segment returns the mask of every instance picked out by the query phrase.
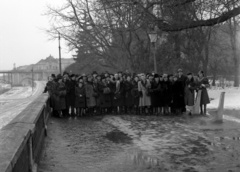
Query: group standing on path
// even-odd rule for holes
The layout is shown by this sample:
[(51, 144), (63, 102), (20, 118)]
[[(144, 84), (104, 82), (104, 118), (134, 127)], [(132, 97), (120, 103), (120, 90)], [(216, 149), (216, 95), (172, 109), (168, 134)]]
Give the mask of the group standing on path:
[(201, 99), (200, 104), (201, 114), (206, 114), (206, 108), (210, 101), (208, 95), (207, 89), (209, 85), (208, 79), (204, 75), (203, 71), (198, 72), (196, 76), (189, 72), (187, 76), (183, 75), (183, 71), (180, 68), (175, 75), (162, 74), (164, 75), (154, 74), (132, 74), (120, 72), (113, 74), (106, 72), (99, 75), (95, 70), (92, 74), (86, 75), (69, 74), (65, 72), (63, 75), (56, 75), (52, 74), (49, 78), (44, 91), (49, 93), (51, 106), (53, 110), (53, 115), (57, 117), (71, 117), (102, 114), (128, 114), (151, 115), (169, 115), (174, 114), (179, 115), (186, 112), (186, 106), (190, 115), (195, 101), (195, 96), (199, 89), (201, 92)]

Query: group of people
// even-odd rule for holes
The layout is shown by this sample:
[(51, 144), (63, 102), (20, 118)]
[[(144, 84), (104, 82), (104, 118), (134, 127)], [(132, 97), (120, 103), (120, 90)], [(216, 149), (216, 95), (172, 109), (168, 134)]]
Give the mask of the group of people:
[(64, 73), (56, 76), (53, 74), (50, 76), (45, 88), (44, 93), (48, 92), (50, 96), (50, 103), (53, 110), (53, 115), (57, 117), (72, 116), (78, 116), (102, 114), (137, 114), (142, 115), (147, 114), (158, 115), (181, 114), (188, 111), (191, 116), (192, 111), (190, 107), (193, 107), (195, 101), (196, 93), (201, 89), (201, 96), (200, 107), (202, 114), (206, 114), (206, 106), (210, 101), (208, 95), (207, 89), (209, 85), (208, 79), (204, 76), (204, 72), (200, 71), (196, 76), (191, 73), (184, 75), (182, 69), (178, 69), (177, 73), (173, 75), (164, 74), (162, 75), (152, 73), (144, 74), (134, 74), (119, 72), (115, 74), (111, 74), (107, 72), (99, 74), (95, 71), (91, 74), (87, 75), (83, 74), (81, 75)]

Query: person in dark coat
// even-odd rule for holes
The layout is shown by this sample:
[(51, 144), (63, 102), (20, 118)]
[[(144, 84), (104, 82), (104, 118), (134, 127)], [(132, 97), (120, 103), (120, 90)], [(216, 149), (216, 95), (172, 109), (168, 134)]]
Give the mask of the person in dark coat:
[(140, 97), (138, 89), (138, 84), (139, 80), (138, 76), (134, 76), (134, 79), (132, 83), (132, 88), (131, 92), (133, 99), (133, 105), (135, 110), (135, 114), (139, 114), (139, 97)]
[[(174, 82), (173, 79), (173, 75), (171, 74), (168, 75), (169, 84), (169, 88), (171, 95), (172, 93), (172, 87)], [(174, 109), (172, 104), (173, 100), (172, 99), (172, 94), (170, 97), (170, 106), (169, 104), (170, 108), (170, 112), (173, 113), (174, 113), (175, 110)]]
[(57, 82), (56, 86), (56, 90), (54, 92), (54, 111), (55, 109), (58, 113), (58, 117), (62, 117), (63, 115), (63, 110), (67, 109), (66, 108), (66, 95), (67, 91), (64, 82), (63, 84), (63, 80), (61, 76), (59, 74), (56, 80)]
[(188, 77), (185, 84), (185, 95), (184, 93), (185, 104), (189, 112), (189, 115), (193, 114), (192, 113), (193, 108), (195, 99), (195, 96), (196, 84), (193, 77), (192, 73), (188, 73), (187, 76)]
[(111, 106), (111, 91), (108, 85), (107, 84), (105, 76), (103, 76), (102, 75), (101, 80), (99, 83), (99, 88), (98, 86), (99, 92), (99, 100), (100, 104), (99, 105), (101, 109), (101, 113), (105, 113), (104, 114), (110, 110), (108, 110)]
[(66, 86), (67, 91), (66, 100), (66, 106), (67, 106), (65, 111), (65, 115), (69, 116), (71, 113), (71, 116), (75, 116), (75, 85), (76, 87), (75, 75), (72, 75), (70, 76), (66, 74), (65, 76), (64, 74), (64, 82)]
[(172, 93), (172, 104), (174, 111), (172, 111), (176, 114), (181, 114), (182, 110), (182, 107), (184, 104), (182, 100), (184, 96), (184, 93), (182, 89), (182, 83), (179, 81), (177, 76), (175, 75), (173, 78)]
[(170, 88), (170, 84), (168, 80), (168, 75), (166, 74), (164, 74), (163, 77), (162, 87), (163, 93), (162, 95), (164, 100), (163, 102), (164, 106), (164, 111), (163, 111), (165, 115), (170, 114), (170, 107), (171, 95)]
[(84, 84), (83, 82), (78, 82), (78, 86), (75, 89), (75, 105), (77, 112), (77, 116), (83, 116), (85, 112), (84, 111), (86, 107), (86, 93), (85, 89)]
[(100, 107), (99, 95), (100, 95), (98, 87), (99, 87), (99, 83), (98, 78), (100, 76), (95, 76), (97, 77), (93, 78), (93, 85), (92, 83), (93, 89), (93, 97), (95, 98), (96, 104), (95, 110), (97, 114), (100, 114), (101, 112), (100, 108), (99, 105)]
[(52, 76), (49, 76), (48, 79), (48, 81), (45, 87), (44, 93), (48, 93), (50, 98), (50, 107), (52, 108), (52, 112), (53, 116), (56, 116), (57, 114), (57, 112), (54, 107), (55, 104), (54, 99), (54, 93), (56, 90), (56, 83)]
[(151, 103), (153, 108), (153, 112), (154, 114), (158, 114), (160, 109), (161, 103), (159, 100), (161, 88), (160, 79), (158, 74), (156, 74), (155, 73), (154, 78), (151, 84)]
[(207, 79), (204, 75), (204, 72), (203, 71), (199, 71), (198, 74), (198, 88), (202, 91), (201, 93), (201, 97), (200, 106), (201, 114), (205, 114), (205, 116), (207, 112), (206, 108), (207, 110), (207, 104), (211, 103), (210, 102), (209, 96), (207, 90), (207, 89), (210, 85), (209, 84), (208, 77)]
[(164, 82), (163, 84), (164, 79), (163, 81), (163, 75), (159, 75), (160, 85), (160, 89), (158, 101), (159, 101), (160, 111), (161, 116), (164, 112), (164, 101), (163, 90), (163, 86)]
[[(181, 83), (181, 88), (184, 93), (185, 87), (185, 85), (187, 78), (184, 74), (183, 76), (183, 72), (182, 69), (178, 69), (178, 81), (182, 82)], [(186, 109), (184, 97), (183, 96), (182, 101), (183, 101), (182, 112), (186, 112)]]
[(87, 82), (85, 86), (86, 94), (86, 105), (88, 109), (89, 114), (92, 115), (94, 114), (94, 112), (96, 105), (96, 98), (94, 96), (93, 80), (93, 79), (90, 75), (87, 80)]
[(117, 74), (114, 75), (115, 83), (114, 93), (113, 102), (113, 106), (116, 111), (116, 113), (120, 113), (118, 114), (122, 113), (122, 108), (124, 103), (123, 101), (123, 97), (124, 87), (122, 78), (123, 77), (119, 77), (119, 75), (120, 74), (120, 76), (122, 76), (122, 74), (123, 73), (119, 72), (119, 74)]
[(133, 88), (133, 84), (131, 80), (131, 76), (129, 75), (128, 74), (125, 83), (124, 81), (125, 95), (125, 113), (129, 113), (131, 114), (133, 109), (134, 103), (134, 98), (131, 92)]

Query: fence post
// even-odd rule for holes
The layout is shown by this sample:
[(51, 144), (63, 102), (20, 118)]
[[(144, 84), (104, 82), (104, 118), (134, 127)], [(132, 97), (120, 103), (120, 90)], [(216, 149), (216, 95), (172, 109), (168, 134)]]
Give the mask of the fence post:
[(30, 156), (29, 154), (30, 164), (30, 172), (37, 172), (37, 166), (35, 162), (34, 163), (33, 154), (33, 147), (32, 138), (33, 140), (32, 135), (33, 135), (32, 132), (32, 130), (29, 138), (29, 144), (28, 142), (29, 146), (29, 152)]

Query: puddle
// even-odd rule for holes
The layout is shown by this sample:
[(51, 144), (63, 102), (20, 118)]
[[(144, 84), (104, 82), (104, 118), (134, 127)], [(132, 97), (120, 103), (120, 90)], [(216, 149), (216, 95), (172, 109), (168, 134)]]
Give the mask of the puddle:
[(119, 143), (126, 144), (131, 144), (132, 142), (132, 138), (126, 134), (117, 129), (116, 129), (112, 131), (107, 133), (104, 137), (113, 142), (119, 144)]

